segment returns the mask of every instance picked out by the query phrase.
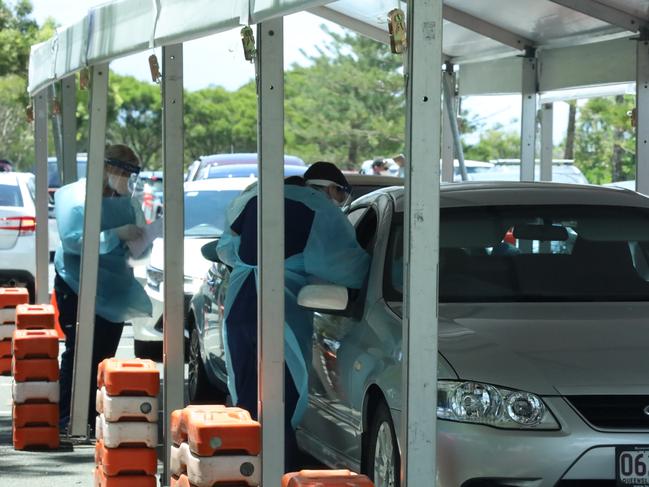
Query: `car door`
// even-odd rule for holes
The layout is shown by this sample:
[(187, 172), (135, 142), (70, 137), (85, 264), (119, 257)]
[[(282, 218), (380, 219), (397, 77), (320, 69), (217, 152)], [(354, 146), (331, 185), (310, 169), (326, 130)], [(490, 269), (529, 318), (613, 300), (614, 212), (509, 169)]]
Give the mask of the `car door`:
[[(362, 402), (366, 373), (373, 368), (367, 361), (368, 357), (363, 348), (367, 346), (367, 325), (364, 318), (367, 285), (359, 291), (350, 290), (350, 305), (346, 311), (340, 314), (314, 313), (314, 330), (311, 366), (309, 372), (309, 408), (303, 422), (305, 433), (316, 440), (318, 444), (345, 456), (353, 456), (359, 445), (362, 428)], [(378, 212), (374, 205), (352, 208), (348, 215), (350, 222), (355, 226), (358, 240), (362, 247), (372, 255), (374, 250), (375, 238), (378, 221)]]

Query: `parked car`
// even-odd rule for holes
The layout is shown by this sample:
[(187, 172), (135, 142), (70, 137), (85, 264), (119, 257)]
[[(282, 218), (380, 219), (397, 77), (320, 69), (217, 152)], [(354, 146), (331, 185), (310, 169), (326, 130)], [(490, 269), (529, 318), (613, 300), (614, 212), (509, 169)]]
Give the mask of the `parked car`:
[[(441, 190), (439, 285), (438, 428), (438, 486), (504, 486), (639, 485), (632, 477), (647, 479), (646, 470), (649, 397), (649, 356), (642, 347), (649, 336), (649, 199), (636, 193), (598, 187), (549, 183), (466, 183), (444, 185)], [(323, 311), (327, 297), (310, 302), (315, 314), (309, 385), (309, 407), (297, 434), (300, 447), (329, 466), (367, 472), (377, 486), (399, 486), (402, 395), (402, 320), (404, 196), (403, 188), (382, 189), (355, 201), (347, 211), (361, 245), (373, 255), (367, 287), (339, 302), (334, 311)], [(192, 305), (201, 338), (202, 376), (215, 386), (214, 371), (220, 371), (220, 382), (225, 381), (220, 329), (229, 269), (216, 262)], [(512, 231), (515, 244), (507, 243), (507, 232)]]
[[(190, 302), (187, 323), (190, 335), (189, 352), (189, 397), (191, 401), (211, 400), (223, 397), (226, 393), (226, 377), (221, 330), (223, 306), (229, 273), (227, 267), (218, 262), (212, 262), (210, 266), (206, 267), (207, 273), (201, 285)], [(381, 188), (403, 185), (403, 178), (384, 176), (344, 174), (352, 187), (352, 199), (354, 200)]]
[(27, 287), (32, 303), (35, 296), (35, 278), (36, 268), (35, 245), (35, 233), (36, 225), (34, 200), (35, 196), (35, 184), (34, 175), (30, 173), (0, 172), (0, 287)]
[(143, 171), (138, 174), (138, 178), (134, 189), (133, 196), (141, 202), (142, 208), (146, 221), (149, 223), (162, 216), (163, 204), (163, 194), (164, 190), (163, 183), (163, 175), (162, 171)]
[[(227, 153), (225, 154), (218, 154), (201, 156), (191, 164), (187, 172), (186, 181), (190, 181), (198, 179), (205, 179), (209, 172), (209, 168), (213, 166), (221, 166), (233, 164), (257, 164), (258, 157), (256, 153)], [(284, 162), (285, 166), (289, 165), (294, 166), (305, 166), (304, 161), (296, 156), (284, 155)]]
[[(481, 170), (470, 175), (468, 180), (477, 181), (520, 181), (520, 161), (517, 159), (505, 159), (503, 160), (496, 160), (491, 169), (487, 170)], [(589, 184), (588, 180), (578, 167), (570, 160), (554, 160), (552, 167), (552, 181), (555, 182), (573, 184)], [(538, 161), (535, 165), (535, 180), (540, 181), (540, 167)]]
[[(202, 258), (200, 248), (206, 243), (215, 239), (222, 233), (225, 211), (231, 200), (251, 183), (250, 178), (222, 178), (187, 182), (184, 186), (184, 264), (185, 280), (184, 284), (185, 302), (185, 312), (188, 308), (189, 301), (201, 284), (210, 263)], [(145, 289), (153, 304), (152, 317), (136, 318), (132, 320), (134, 335), (134, 351), (137, 358), (156, 358), (161, 357), (163, 333), (163, 298), (164, 240), (159, 238), (154, 241), (149, 262), (146, 268), (146, 280)]]

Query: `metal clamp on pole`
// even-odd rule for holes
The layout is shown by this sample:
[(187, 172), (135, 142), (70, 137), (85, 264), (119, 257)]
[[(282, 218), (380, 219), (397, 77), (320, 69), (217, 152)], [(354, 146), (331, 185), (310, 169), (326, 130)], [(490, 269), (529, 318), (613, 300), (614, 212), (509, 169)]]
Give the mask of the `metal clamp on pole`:
[(405, 17), (404, 13), (400, 8), (395, 8), (388, 13), (388, 24), (390, 40), (390, 45), (392, 53), (397, 54), (401, 54), (405, 52), (407, 44), (407, 39)]
[(255, 61), (257, 52), (256, 47), (254, 33), (252, 29), (248, 26), (244, 26), (241, 30), (241, 37), (245, 59), (253, 64)]
[(154, 53), (148, 57), (149, 66), (151, 74), (152, 81), (159, 84), (161, 81), (162, 76), (161, 75), (159, 64), (157, 57)]

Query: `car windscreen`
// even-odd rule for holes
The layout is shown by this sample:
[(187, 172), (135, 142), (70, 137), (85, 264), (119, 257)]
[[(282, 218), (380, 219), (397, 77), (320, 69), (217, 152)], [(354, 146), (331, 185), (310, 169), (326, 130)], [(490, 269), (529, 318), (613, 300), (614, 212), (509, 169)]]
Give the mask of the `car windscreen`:
[[(603, 206), (547, 206), (448, 208), (441, 210), (439, 268), (439, 302), (492, 302), (649, 301), (649, 211), (639, 208)], [(399, 214), (394, 220), (386, 263), (385, 291), (387, 299), (400, 301), (403, 284), (403, 215)]]
[(227, 190), (222, 191), (210, 190), (202, 190), (200, 191), (186, 191), (184, 197), (184, 218), (185, 222), (184, 227), (185, 236), (190, 237), (214, 237), (219, 236), (224, 230), (225, 212), (229, 204), (233, 198), (240, 194), (239, 190)]
[(23, 207), (23, 200), (20, 191), (19, 187), (16, 185), (0, 184), (0, 206), (13, 207)]

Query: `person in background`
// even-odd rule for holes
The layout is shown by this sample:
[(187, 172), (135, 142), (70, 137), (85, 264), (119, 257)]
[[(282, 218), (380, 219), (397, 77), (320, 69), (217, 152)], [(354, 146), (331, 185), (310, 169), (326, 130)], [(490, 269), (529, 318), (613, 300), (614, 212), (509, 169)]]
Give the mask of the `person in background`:
[(13, 170), (13, 166), (12, 162), (7, 159), (0, 159), (0, 172), (12, 172)]
[[(307, 368), (311, 361), (311, 340), (313, 329), (313, 312), (297, 305), (297, 296), (302, 287), (316, 279), (355, 289), (361, 287), (367, 275), (370, 257), (357, 243), (354, 229), (340, 209), (348, 200), (352, 189), (341, 171), (331, 162), (316, 162), (305, 172), (303, 184), (293, 178), (284, 187), (285, 205), (285, 324), (283, 330), (285, 342), (285, 428), (286, 468), (288, 472), (297, 468), (297, 445), (294, 430), (300, 422), (307, 406), (308, 380)], [(227, 225), (217, 247), (219, 258), (232, 268), (225, 301), (223, 333), (228, 373), (228, 387), (234, 404), (248, 410), (254, 418), (257, 414), (257, 185), (252, 185), (233, 201), (227, 213)]]
[(387, 170), (387, 165), (384, 159), (382, 158), (376, 158), (373, 162), (371, 168), (372, 166), (372, 171), (374, 175), (383, 175)]
[(395, 162), (398, 167), (398, 174), (396, 174), (400, 177), (405, 177), (405, 166), (406, 160), (404, 154), (400, 154), (398, 155), (393, 157), (393, 161)]
[[(144, 220), (139, 206), (133, 203), (131, 197), (134, 180), (140, 169), (139, 159), (129, 147), (120, 144), (107, 146), (105, 151), (104, 180), (101, 215), (101, 226), (92, 364), (88, 364), (92, 369), (88, 419), (91, 429), (94, 424), (97, 367), (102, 360), (115, 355), (120, 339), (125, 320), (133, 316), (151, 316), (151, 303), (143, 288), (136, 280), (128, 263), (128, 249), (126, 243), (141, 237), (143, 230), (135, 224)], [(61, 357), (60, 380), (60, 426), (62, 432), (67, 428), (70, 418), (70, 408), (76, 334), (77, 312), (83, 235), (86, 179), (62, 187), (55, 193), (55, 215), (61, 242), (55, 254), (54, 264), (56, 273), (54, 283), (60, 325), (65, 335), (65, 349)]]

